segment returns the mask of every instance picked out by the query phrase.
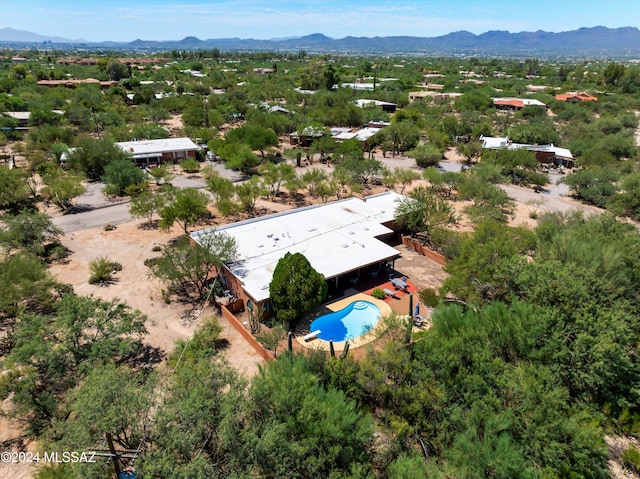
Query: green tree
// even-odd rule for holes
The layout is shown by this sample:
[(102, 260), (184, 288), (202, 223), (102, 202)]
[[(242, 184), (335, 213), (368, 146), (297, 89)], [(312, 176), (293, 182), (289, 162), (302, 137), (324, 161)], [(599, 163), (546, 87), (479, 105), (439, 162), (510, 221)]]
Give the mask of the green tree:
[(439, 148), (432, 144), (418, 146), (406, 153), (406, 155), (416, 160), (417, 167), (425, 168), (437, 166), (443, 158), (443, 152)]
[(104, 168), (105, 173), (103, 177), (105, 184), (104, 192), (108, 195), (122, 196), (127, 194), (128, 188), (135, 185), (145, 185), (147, 176), (144, 171), (134, 165), (132, 161), (128, 159), (118, 159), (110, 162)]
[(251, 150), (259, 150), (263, 160), (265, 157), (265, 148), (278, 146), (279, 142), (278, 136), (271, 130), (259, 125), (247, 124), (241, 127), (233, 129), (227, 134), (226, 139), (229, 143), (243, 143), (248, 145)]
[[(146, 434), (151, 420), (150, 415), (154, 405), (154, 389), (157, 377), (153, 374), (136, 373), (128, 367), (108, 363), (92, 369), (78, 388), (70, 394), (69, 419), (62, 424), (61, 441), (66, 447), (91, 447), (103, 440), (105, 431), (112, 433), (114, 442), (126, 449), (137, 450)], [(97, 464), (93, 467), (103, 467)]]
[(48, 201), (50, 201), (62, 210), (66, 210), (71, 208), (75, 199), (79, 196), (85, 193), (86, 189), (82, 184), (82, 178), (78, 176), (63, 173), (59, 171), (55, 171), (43, 176), (43, 180), (46, 185), (40, 191), (41, 195)]
[(174, 177), (169, 170), (165, 165), (161, 165), (155, 168), (151, 168), (149, 171), (149, 175), (153, 178), (157, 186), (162, 182), (166, 184), (170, 183)]
[(196, 292), (199, 297), (205, 297), (212, 274), (219, 274), (222, 265), (234, 260), (237, 254), (237, 245), (233, 238), (221, 233), (213, 233), (198, 237), (199, 245), (191, 245), (189, 238), (183, 238), (173, 245), (165, 247), (160, 257), (153, 263), (152, 270), (153, 274), (166, 282), (171, 290), (180, 294), (188, 296)]
[(97, 139), (85, 138), (80, 140), (74, 149), (69, 151), (68, 155), (67, 166), (72, 170), (78, 171), (92, 179), (99, 179), (104, 175), (106, 165), (113, 161), (127, 159), (131, 162), (129, 154), (120, 148), (108, 139)]
[(32, 253), (38, 256), (45, 256), (48, 249), (54, 245), (59, 245), (59, 238), (62, 234), (62, 230), (55, 226), (47, 214), (24, 209), (18, 215), (5, 215), (1, 221), (5, 224), (0, 226), (0, 245), (9, 253), (15, 249)]
[(443, 296), (450, 292), (463, 299), (474, 301), (478, 299), (498, 299), (509, 292), (509, 284), (507, 271), (516, 264), (518, 259), (533, 249), (535, 245), (535, 236), (523, 227), (511, 228), (501, 223), (488, 221), (478, 224), (473, 234), (466, 236), (460, 244), (458, 255), (447, 264), (446, 269), (451, 275), (445, 282), (441, 290)]
[(418, 187), (411, 192), (408, 198), (400, 202), (396, 208), (395, 220), (398, 225), (405, 228), (413, 234), (422, 233), (428, 238), (433, 230), (449, 226), (457, 222), (455, 211), (452, 208), (447, 202), (437, 197), (429, 190), (423, 187)]
[(282, 185), (296, 176), (295, 170), (293, 166), (285, 162), (282, 162), (276, 165), (270, 162), (266, 162), (258, 168), (258, 172), (261, 176), (270, 196), (274, 197), (278, 196)]
[(299, 319), (304, 313), (317, 306), (324, 300), (327, 294), (328, 286), (323, 276), (314, 269), (304, 255), (297, 253), (292, 254), (287, 252), (284, 257), (279, 260), (274, 271), (273, 277), (269, 287), (270, 297), (276, 316), (279, 321), (292, 323)]
[(268, 190), (257, 175), (253, 175), (250, 180), (237, 184), (234, 189), (237, 196), (244, 211), (250, 214), (255, 212), (257, 201), (260, 197), (267, 194)]
[(169, 204), (162, 208), (159, 212), (161, 218), (160, 225), (161, 229), (169, 230), (176, 221), (183, 229), (186, 236), (188, 233), (188, 227), (202, 217), (209, 213), (207, 207), (209, 200), (207, 194), (194, 188), (181, 188), (176, 191)]
[(59, 285), (48, 272), (41, 260), (29, 253), (18, 253), (5, 258), (0, 264), (0, 313), (5, 316), (14, 317), (21, 312), (45, 312), (50, 310), (54, 300), (54, 289)]
[(140, 336), (146, 332), (144, 325), (146, 317), (119, 300), (106, 301), (94, 298), (68, 294), (56, 303), (56, 312), (54, 318), (38, 315), (21, 315), (16, 325), (15, 345), (8, 357), (11, 362), (19, 366), (21, 373), (11, 384), (10, 389), (14, 394), (13, 402), (19, 414), (27, 415), (30, 432), (38, 434), (50, 425), (51, 420), (59, 414), (61, 404), (58, 398), (75, 385), (80, 378), (99, 363), (125, 360), (140, 349)]
[(129, 213), (133, 216), (139, 218), (146, 218), (148, 225), (151, 225), (153, 221), (153, 216), (161, 210), (168, 203), (173, 192), (163, 191), (158, 191), (154, 193), (148, 190), (144, 190), (141, 194), (132, 198), (129, 209)]
[(6, 166), (0, 164), (0, 209), (11, 209), (18, 210), (30, 203), (30, 194), (28, 186), (24, 176), (24, 172), (16, 168), (10, 169)]
[(372, 419), (358, 410), (355, 401), (347, 399), (344, 394), (331, 388), (325, 389), (311, 371), (306, 359), (302, 356), (283, 355), (279, 360), (268, 363), (254, 379), (250, 390), (251, 414), (250, 444), (252, 445), (251, 458), (261, 474), (292, 478), (315, 477), (367, 477), (370, 466), (368, 447), (372, 441), (373, 425)]
[(352, 159), (346, 160), (338, 164), (335, 169), (339, 169), (344, 171), (352, 177), (354, 183), (358, 182), (365, 186), (375, 177), (382, 174), (383, 170), (383, 164), (374, 158), (368, 158), (366, 159)]
[[(162, 403), (155, 414), (153, 426), (149, 434), (151, 445), (148, 452), (136, 466), (147, 477), (160, 477), (170, 479), (178, 479), (186, 477), (246, 477), (251, 469), (248, 458), (251, 448), (245, 441), (246, 403), (246, 381), (231, 367), (217, 355), (210, 352), (206, 354), (190, 345), (184, 356), (190, 354), (194, 357), (178, 368), (165, 389)], [(202, 344), (216, 344), (217, 337), (209, 336), (199, 340), (197, 331), (193, 339)]]

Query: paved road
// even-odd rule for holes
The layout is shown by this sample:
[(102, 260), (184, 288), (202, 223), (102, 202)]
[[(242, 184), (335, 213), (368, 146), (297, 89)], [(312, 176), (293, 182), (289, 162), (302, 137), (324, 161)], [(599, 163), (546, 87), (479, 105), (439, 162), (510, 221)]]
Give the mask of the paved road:
[[(97, 182), (88, 184), (86, 193), (78, 198), (77, 204), (80, 212), (64, 215), (53, 219), (54, 224), (58, 226), (66, 233), (101, 227), (110, 224), (120, 224), (133, 220), (129, 212), (129, 201), (113, 204), (101, 194), (104, 184)], [(551, 186), (541, 193), (535, 193), (532, 189), (509, 185), (500, 185), (514, 201), (529, 205), (533, 205), (542, 210), (552, 212), (566, 212), (580, 208), (588, 214), (601, 211), (596, 208), (580, 204), (567, 197), (569, 191), (566, 185), (557, 183), (563, 176), (551, 172), (550, 177)], [(401, 167), (416, 169), (415, 160), (405, 157), (383, 158), (379, 154), (378, 158), (389, 168)], [(178, 176), (170, 182), (177, 187), (194, 187), (200, 189), (205, 188), (205, 183), (202, 179)], [(236, 182), (244, 179), (240, 173), (227, 169), (220, 163), (207, 162), (222, 176)], [(461, 164), (453, 161), (443, 160), (440, 165), (443, 170), (450, 171), (460, 171)], [(311, 166), (326, 169), (326, 165), (319, 164)]]

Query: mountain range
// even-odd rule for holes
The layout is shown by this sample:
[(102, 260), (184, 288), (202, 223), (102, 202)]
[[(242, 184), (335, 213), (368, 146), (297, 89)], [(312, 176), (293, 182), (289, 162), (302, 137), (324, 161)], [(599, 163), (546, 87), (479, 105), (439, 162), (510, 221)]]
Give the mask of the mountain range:
[(79, 39), (74, 40), (57, 37), (48, 37), (29, 32), (6, 28), (0, 29), (0, 43), (37, 45), (45, 43), (58, 48), (80, 46), (87, 48), (112, 48), (143, 51), (212, 49), (217, 48), (224, 51), (306, 51), (310, 53), (372, 53), (418, 54), (501, 55), (585, 57), (621, 57), (640, 56), (640, 29), (633, 27), (611, 29), (600, 26), (557, 33), (543, 31), (511, 33), (507, 31), (490, 31), (477, 35), (464, 30), (437, 37), (396, 36), (378, 37), (345, 37), (337, 40), (318, 33), (301, 37), (265, 40), (233, 38), (211, 39), (202, 40), (195, 37), (187, 37), (181, 40), (171, 41), (135, 40), (131, 42), (89, 42)]

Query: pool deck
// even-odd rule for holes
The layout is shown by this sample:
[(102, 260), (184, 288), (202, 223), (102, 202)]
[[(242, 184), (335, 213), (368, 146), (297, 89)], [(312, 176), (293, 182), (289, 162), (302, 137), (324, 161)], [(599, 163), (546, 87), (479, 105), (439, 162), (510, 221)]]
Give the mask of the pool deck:
[[(392, 308), (385, 301), (379, 300), (367, 294), (362, 293), (358, 293), (325, 305), (326, 308), (334, 312), (343, 309), (353, 302), (358, 301), (367, 301), (377, 306), (380, 310), (381, 314), (379, 320), (373, 328), (366, 333), (353, 339), (349, 340), (350, 348), (355, 348), (360, 347), (373, 341), (378, 338), (384, 328), (384, 318), (392, 314)], [(303, 337), (298, 335), (296, 339), (298, 343), (307, 348), (326, 351), (330, 350), (329, 342), (319, 338), (312, 339), (309, 341), (304, 341)], [(333, 342), (335, 351), (343, 351), (347, 341)]]

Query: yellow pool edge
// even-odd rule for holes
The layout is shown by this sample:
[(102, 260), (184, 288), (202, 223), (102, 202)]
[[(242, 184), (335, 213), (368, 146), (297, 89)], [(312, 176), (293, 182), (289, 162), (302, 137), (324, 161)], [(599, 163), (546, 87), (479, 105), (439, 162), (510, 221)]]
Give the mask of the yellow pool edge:
[[(356, 348), (367, 344), (378, 338), (383, 331), (385, 323), (384, 319), (392, 314), (392, 308), (385, 302), (363, 293), (359, 293), (326, 305), (326, 308), (334, 312), (343, 309), (353, 302), (358, 301), (367, 301), (377, 306), (380, 310), (380, 318), (374, 327), (364, 334), (348, 341), (351, 348)], [(311, 339), (310, 341), (305, 341), (302, 336), (295, 336), (298, 343), (307, 348), (326, 351), (330, 351), (329, 341), (318, 338)], [(335, 351), (343, 351), (347, 341), (333, 342)]]

